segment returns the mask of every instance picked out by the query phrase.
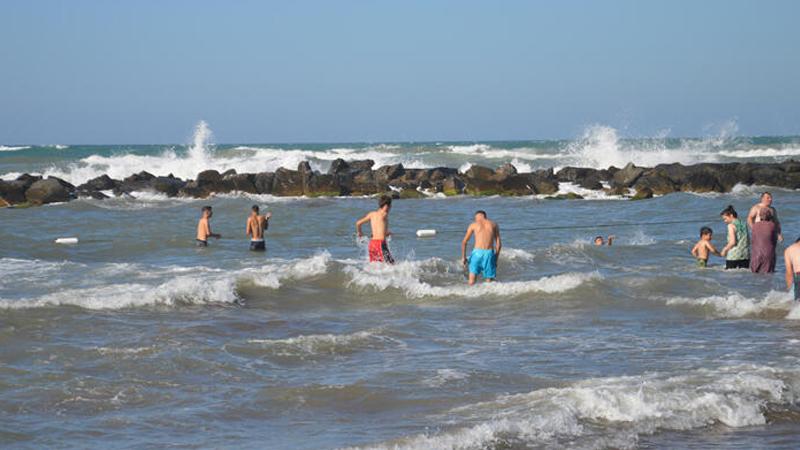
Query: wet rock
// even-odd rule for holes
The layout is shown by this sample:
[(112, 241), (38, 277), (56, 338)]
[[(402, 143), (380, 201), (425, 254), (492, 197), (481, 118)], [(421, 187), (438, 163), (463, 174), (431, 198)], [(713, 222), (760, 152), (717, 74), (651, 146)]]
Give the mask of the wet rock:
[(65, 202), (75, 198), (75, 187), (66, 181), (53, 177), (49, 177), (46, 179), (37, 181), (30, 186), (25, 193), (25, 197), (28, 202), (35, 205), (39, 205), (58, 202)]
[(89, 198), (97, 200), (103, 200), (109, 198), (109, 196), (100, 191), (90, 190), (80, 190), (80, 189), (76, 191), (78, 198)]
[(152, 190), (152, 182), (157, 177), (145, 171), (140, 172), (125, 178), (113, 188), (115, 195), (119, 195), (128, 194), (134, 191)]
[(8, 181), (0, 180), (0, 198), (6, 206), (22, 203), (26, 201), (25, 191), (34, 183), (29, 184), (25, 181), (18, 180)]
[(356, 171), (371, 170), (375, 163), (372, 159), (366, 159), (364, 160), (354, 160), (349, 162), (350, 168), (352, 171)]
[(232, 176), (237, 174), (237, 171), (234, 169), (232, 168), (225, 171), (220, 174), (223, 178)]
[(304, 188), (304, 194), (310, 197), (331, 196), (337, 196), (344, 195), (346, 192), (336, 175), (326, 174), (317, 174), (313, 174), (306, 180)]
[(631, 187), (645, 171), (645, 168), (637, 167), (632, 163), (630, 163), (614, 174), (612, 180), (612, 185), (616, 187)]
[(224, 182), (231, 187), (232, 191), (242, 192), (252, 194), (257, 194), (258, 190), (255, 184), (256, 174), (244, 173), (242, 174), (234, 174), (223, 177)]
[(531, 173), (531, 185), (537, 194), (546, 195), (558, 193), (559, 188), (559, 184), (552, 169), (542, 170)]
[(374, 177), (377, 182), (388, 182), (399, 178), (403, 176), (405, 172), (405, 170), (402, 164), (395, 164), (393, 165), (383, 166), (379, 168), (374, 171)]
[(121, 181), (115, 180), (105, 174), (98, 177), (92, 179), (78, 186), (77, 189), (80, 191), (95, 191), (112, 190), (116, 188), (120, 185)]
[(570, 192), (568, 193), (564, 193), (556, 195), (545, 197), (545, 200), (579, 200), (584, 199), (584, 197), (576, 193)]
[(402, 189), (399, 193), (399, 199), (415, 199), (424, 198), (427, 196), (415, 189), (409, 189)]
[(170, 197), (175, 197), (186, 184), (186, 182), (173, 176), (169, 176), (167, 177), (156, 177), (151, 183), (152, 189), (156, 192), (162, 193)]
[(257, 194), (271, 194), (272, 192), (274, 181), (274, 173), (268, 172), (262, 172), (256, 174), (253, 181), (255, 189)]
[(645, 172), (636, 182), (633, 187), (637, 192), (643, 189), (648, 189), (653, 193), (659, 195), (663, 195), (675, 192), (679, 189), (665, 170), (657, 168)]
[(650, 188), (646, 187), (642, 187), (638, 189), (633, 197), (631, 197), (631, 200), (640, 200), (649, 199), (653, 198), (654, 194), (652, 190)]
[(507, 178), (518, 174), (516, 167), (510, 163), (506, 163), (496, 169), (494, 175), (495, 179), (499, 181), (505, 180)]
[(455, 175), (451, 175), (444, 179), (441, 183), (441, 192), (448, 196), (461, 195), (465, 193), (465, 184), (461, 178)]
[(343, 159), (337, 157), (331, 164), (329, 168), (327, 173), (332, 175), (346, 173), (350, 171), (350, 164)]
[(272, 193), (279, 196), (302, 196), (304, 193), (304, 184), (303, 173), (283, 168), (279, 168), (274, 174)]
[(528, 195), (533, 195), (538, 193), (533, 186), (535, 179), (535, 175), (529, 174), (515, 174), (513, 175), (506, 175), (499, 183), (500, 193), (503, 195), (521, 196)]
[(470, 180), (489, 180), (493, 178), (495, 174), (495, 171), (487, 167), (475, 165), (472, 165), (464, 174), (465, 177)]

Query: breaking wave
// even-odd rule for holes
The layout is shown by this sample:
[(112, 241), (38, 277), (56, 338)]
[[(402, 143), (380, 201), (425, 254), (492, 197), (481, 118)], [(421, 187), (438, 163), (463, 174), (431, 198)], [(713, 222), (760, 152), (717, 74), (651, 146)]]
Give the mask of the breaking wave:
[(790, 294), (786, 292), (769, 291), (764, 298), (750, 298), (736, 292), (732, 292), (725, 295), (713, 296), (701, 298), (671, 298), (666, 301), (667, 305), (680, 305), (701, 308), (718, 317), (731, 318), (771, 316), (793, 318), (788, 316), (795, 305)]

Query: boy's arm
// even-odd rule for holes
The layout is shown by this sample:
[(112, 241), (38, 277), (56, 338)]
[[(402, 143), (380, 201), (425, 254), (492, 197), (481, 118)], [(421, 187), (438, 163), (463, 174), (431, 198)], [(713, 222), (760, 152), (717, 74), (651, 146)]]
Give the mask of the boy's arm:
[(717, 256), (721, 256), (720, 252), (716, 249), (712, 243), (708, 242), (706, 244), (709, 251), (713, 254)]
[(793, 285), (794, 275), (794, 270), (792, 266), (792, 262), (789, 253), (788, 248), (784, 253), (785, 265), (786, 269), (785, 274), (785, 279), (787, 290), (791, 291)]
[(607, 239), (608, 243), (607, 244), (608, 246), (612, 246), (613, 242), (613, 241), (615, 238), (615, 236), (613, 235), (609, 235)]
[(696, 258), (698, 258), (699, 257), (698, 252), (700, 243), (696, 243), (691, 250), (691, 254)]
[(465, 235), (462, 241), (461, 248), (461, 256), (462, 264), (466, 265), (467, 260), (466, 255), (466, 248), (471, 237), (473, 233), (473, 228), (471, 224), (467, 230)]
[(369, 213), (357, 221), (355, 225), (356, 225), (356, 231), (357, 235), (360, 239), (363, 235), (361, 228), (362, 225), (367, 222), (370, 221), (371, 215), (371, 213)]

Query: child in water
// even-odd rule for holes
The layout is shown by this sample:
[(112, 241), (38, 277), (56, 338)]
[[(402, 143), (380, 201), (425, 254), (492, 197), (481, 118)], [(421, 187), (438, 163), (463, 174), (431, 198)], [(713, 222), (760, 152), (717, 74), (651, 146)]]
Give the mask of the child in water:
[(594, 239), (594, 245), (597, 246), (604, 246), (607, 242), (608, 247), (613, 245), (613, 241), (615, 238), (615, 236), (611, 235), (608, 236), (607, 240), (604, 240), (603, 236), (601, 236), (597, 235)]
[(700, 231), (700, 239), (691, 250), (691, 254), (696, 258), (698, 267), (703, 268), (707, 267), (709, 257), (709, 253), (713, 254), (717, 256), (721, 256), (717, 249), (713, 245), (711, 242), (713, 235), (713, 230), (708, 227), (702, 227)]

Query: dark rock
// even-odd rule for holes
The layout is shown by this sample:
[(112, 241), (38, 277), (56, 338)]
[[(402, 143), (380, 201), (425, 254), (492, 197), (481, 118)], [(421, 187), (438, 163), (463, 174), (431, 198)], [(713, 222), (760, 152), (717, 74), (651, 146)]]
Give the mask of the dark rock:
[(348, 162), (340, 158), (338, 158), (332, 162), (329, 168), (327, 173), (333, 175), (337, 174), (346, 173), (350, 171), (350, 166)]
[(209, 191), (201, 187), (197, 181), (193, 180), (186, 183), (182, 189), (180, 190), (178, 195), (184, 197), (200, 198), (204, 198), (211, 194)]
[(471, 180), (489, 180), (493, 178), (495, 174), (495, 171), (487, 167), (475, 165), (473, 165), (464, 173), (465, 177)]
[(441, 186), (441, 192), (449, 196), (457, 195), (461, 195), (465, 193), (465, 184), (461, 178), (457, 176), (451, 175), (444, 179)]
[(304, 190), (304, 194), (310, 197), (331, 196), (338, 196), (346, 194), (336, 175), (326, 174), (312, 174), (305, 183)]
[(356, 171), (371, 170), (375, 163), (373, 160), (368, 159), (364, 160), (354, 160), (349, 162), (350, 170)]
[(402, 164), (395, 164), (393, 165), (383, 166), (374, 171), (374, 177), (377, 182), (388, 182), (403, 176), (405, 172), (405, 170)]
[(599, 190), (604, 189), (600, 179), (599, 175), (595, 173), (595, 174), (590, 175), (580, 179), (577, 184), (584, 189)]
[(170, 197), (175, 197), (186, 184), (186, 182), (180, 179), (173, 177), (158, 177), (151, 182), (152, 189), (157, 192), (162, 193)]
[(135, 191), (152, 190), (152, 182), (157, 177), (145, 171), (130, 176), (123, 179), (120, 183), (115, 183), (113, 189), (116, 196)]
[(628, 188), (620, 186), (616, 186), (618, 187), (612, 187), (605, 190), (605, 191), (607, 195), (616, 196), (626, 196), (630, 193), (629, 192)]
[(630, 163), (622, 169), (618, 171), (613, 175), (612, 184), (614, 186), (627, 187), (631, 187), (645, 171), (645, 168), (637, 167), (632, 163)]
[(221, 174), (221, 175), (223, 178), (232, 176), (237, 174), (237, 171), (235, 169), (231, 168), (222, 173)]
[(20, 180), (19, 179), (12, 181), (8, 181), (0, 180), (0, 198), (6, 206), (22, 203), (26, 201), (25, 193), (33, 183), (28, 184), (26, 180)]
[(121, 182), (110, 177), (105, 174), (98, 177), (92, 179), (84, 183), (77, 187), (78, 190), (83, 191), (93, 191), (112, 190), (118, 187)]
[(515, 166), (510, 163), (506, 163), (496, 169), (494, 175), (497, 180), (501, 181), (507, 178), (517, 174), (518, 172)]
[(274, 174), (272, 193), (279, 196), (302, 196), (304, 193), (304, 185), (303, 174), (298, 171), (294, 171), (280, 167)]
[(631, 197), (631, 200), (641, 200), (653, 198), (654, 194), (652, 190), (648, 187), (642, 187), (638, 189), (633, 197)]
[(201, 185), (205, 184), (208, 185), (218, 182), (222, 180), (222, 175), (218, 171), (214, 170), (206, 170), (199, 173), (196, 178), (197, 183)]
[(715, 192), (724, 192), (724, 190), (716, 178), (710, 173), (699, 171), (694, 171), (688, 175), (681, 185), (681, 190), (683, 191), (700, 193)]
[(533, 186), (535, 178), (535, 175), (527, 174), (506, 175), (503, 180), (499, 182), (500, 193), (503, 195), (513, 195), (517, 196), (524, 195), (532, 195), (537, 194)]
[(595, 169), (589, 168), (566, 167), (558, 171), (556, 175), (557, 180), (561, 182), (569, 182), (577, 184), (587, 177), (594, 177), (600, 179), (599, 171)]
[(656, 168), (645, 172), (636, 182), (633, 187), (639, 192), (643, 189), (649, 189), (653, 194), (662, 195), (675, 192), (679, 189), (664, 169)]
[(552, 171), (540, 171), (532, 174), (531, 185), (537, 194), (547, 195), (556, 193), (559, 189), (559, 183), (555, 178)]
[(47, 179), (37, 181), (30, 186), (25, 193), (26, 200), (31, 204), (38, 205), (59, 202), (65, 202), (75, 198), (75, 187), (63, 180), (53, 177), (48, 177)]
[(546, 197), (545, 196), (545, 200), (580, 200), (585, 198), (577, 193), (569, 192), (565, 193)]
[(44, 179), (40, 176), (31, 175), (26, 173), (17, 177), (15, 181), (21, 182), (26, 188), (26, 189), (31, 186), (34, 182)]
[(77, 189), (77, 196), (80, 198), (91, 198), (97, 200), (101, 200), (109, 198), (109, 196), (99, 191), (93, 190), (85, 190)]
[(307, 161), (303, 161), (298, 164), (298, 167), (297, 171), (303, 174), (310, 174), (313, 172), (309, 162)]
[(242, 174), (237, 174), (225, 176), (223, 179), (226, 183), (231, 185), (232, 190), (252, 194), (257, 194), (258, 190), (255, 184), (256, 174), (244, 173)]
[(274, 181), (274, 173), (267, 172), (263, 172), (255, 175), (254, 180), (254, 186), (257, 194), (271, 194), (272, 192)]
[(419, 191), (415, 189), (408, 188), (406, 189), (402, 189), (399, 193), (399, 199), (414, 199), (425, 198), (426, 195)]

